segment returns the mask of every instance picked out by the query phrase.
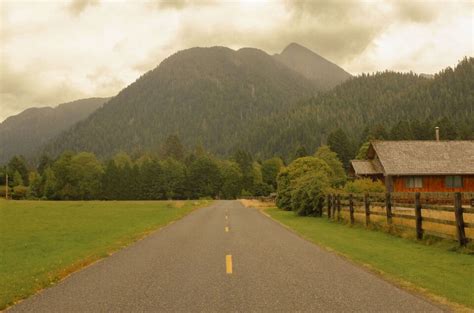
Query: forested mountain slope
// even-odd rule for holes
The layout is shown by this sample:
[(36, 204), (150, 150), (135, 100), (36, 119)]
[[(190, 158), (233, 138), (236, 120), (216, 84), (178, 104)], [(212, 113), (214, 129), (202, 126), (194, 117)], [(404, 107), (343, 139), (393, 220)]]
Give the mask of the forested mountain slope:
[(329, 61), (310, 50), (296, 43), (292, 43), (283, 50), (281, 54), (275, 54), (274, 58), (278, 61), (301, 74), (312, 81), (313, 81), (317, 88), (321, 90), (328, 90), (338, 85), (351, 77), (351, 75), (339, 66)]
[[(137, 152), (156, 151), (170, 134), (177, 134), (187, 148), (202, 144), (204, 148), (218, 155), (231, 155), (238, 149), (248, 150), (259, 159), (277, 155), (287, 158), (293, 158), (296, 150), (304, 146), (308, 152), (312, 152), (337, 130), (339, 136), (347, 134), (347, 148), (345, 160), (354, 156), (358, 146), (370, 137), (380, 139), (433, 139), (434, 126), (440, 126), (442, 139), (474, 139), (474, 58), (466, 58), (453, 69), (447, 68), (430, 79), (411, 73), (380, 72), (375, 74), (352, 77), (330, 90), (319, 94), (314, 80), (309, 79), (260, 50), (247, 48), (236, 51), (223, 47), (193, 48), (176, 53), (122, 91), (102, 108), (48, 144), (45, 151), (54, 156), (65, 150), (90, 151), (101, 157), (108, 157), (120, 151)], [(287, 50), (295, 49), (291, 44)], [(296, 45), (297, 51), (304, 49)]]
[(313, 151), (316, 147), (325, 142), (329, 134), (339, 128), (345, 131), (353, 145), (357, 146), (370, 135), (383, 139), (434, 139), (434, 126), (441, 126), (441, 139), (474, 139), (474, 58), (466, 58), (458, 64), (456, 68), (448, 68), (435, 75), (434, 79), (429, 79), (410, 73), (406, 74), (391, 72), (383, 72), (371, 75), (363, 75), (352, 78), (328, 92), (305, 102), (287, 112), (263, 119), (259, 123), (252, 126), (244, 137), (247, 141), (244, 147), (253, 153), (264, 156), (275, 155), (290, 156), (301, 144), (309, 151)]
[(13, 155), (23, 155), (29, 157), (35, 153), (39, 147), (79, 121), (87, 117), (93, 112), (103, 105), (109, 98), (89, 98), (62, 104), (54, 108), (50, 107), (30, 108), (14, 116), (8, 118), (0, 124), (0, 164), (5, 162), (10, 159)]
[(178, 52), (165, 60), (155, 69), (147, 73), (122, 91), (102, 108), (72, 129), (63, 134), (45, 149), (52, 154), (57, 154), (67, 149), (91, 151), (102, 157), (111, 155), (119, 151), (134, 152), (155, 149), (171, 134), (177, 134), (186, 146), (191, 147), (200, 143), (213, 152), (220, 154), (229, 154), (242, 139), (242, 134), (247, 127), (258, 123), (261, 118), (274, 113), (287, 111), (297, 100), (311, 97), (317, 90), (311, 81), (277, 61), (271, 56), (260, 50), (247, 48), (236, 51), (222, 47), (194, 48)]

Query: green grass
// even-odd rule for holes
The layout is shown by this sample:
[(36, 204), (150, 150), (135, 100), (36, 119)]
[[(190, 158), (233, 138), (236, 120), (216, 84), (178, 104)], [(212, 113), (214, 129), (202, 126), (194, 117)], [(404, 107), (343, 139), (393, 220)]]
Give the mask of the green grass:
[(115, 251), (142, 237), (152, 231), (184, 216), (195, 208), (209, 203), (209, 201), (174, 201), (92, 202), (13, 201), (0, 200), (0, 310), (18, 300), (26, 297), (66, 276), (70, 273)]
[(326, 218), (304, 217), (297, 216), (292, 212), (283, 211), (276, 208), (270, 208), (265, 211), (273, 218), (292, 229), (304, 237), (320, 245), (335, 251), (358, 263), (366, 265), (390, 279), (406, 287), (411, 287), (419, 291), (425, 290), (430, 294), (446, 299), (451, 302), (474, 308), (474, 256), (469, 254), (456, 251), (454, 243), (443, 241), (429, 245), (391, 235), (381, 231), (364, 229), (360, 226), (351, 226), (330, 221)]

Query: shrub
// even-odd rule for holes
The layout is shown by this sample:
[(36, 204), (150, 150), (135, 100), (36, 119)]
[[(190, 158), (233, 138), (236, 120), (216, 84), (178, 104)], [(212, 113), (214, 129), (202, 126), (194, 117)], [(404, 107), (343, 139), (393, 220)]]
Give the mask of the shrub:
[(331, 150), (328, 146), (322, 146), (315, 152), (315, 157), (316, 157), (324, 161), (328, 164), (332, 171), (330, 178), (331, 185), (335, 187), (338, 186), (343, 186), (347, 179), (345, 171), (342, 163), (339, 159), (336, 153)]
[(313, 215), (321, 210), (324, 204), (325, 195), (329, 185), (329, 180), (328, 176), (321, 172), (313, 172), (301, 177), (295, 182), (294, 187), (291, 192), (291, 199), (292, 209), (299, 215)]
[(22, 185), (18, 185), (18, 186), (13, 187), (12, 199), (18, 200), (20, 199), (24, 199), (27, 197), (28, 193), (28, 187)]
[[(6, 190), (5, 185), (0, 185), (0, 197), (4, 198), (5, 196)], [(9, 188), (9, 198), (11, 195), (11, 188)]]
[(241, 197), (246, 198), (253, 197), (253, 193), (250, 192), (244, 189), (241, 192)]
[(309, 173), (314, 172), (320, 172), (329, 177), (333, 176), (333, 171), (325, 161), (319, 158), (315, 157), (307, 156), (309, 157), (304, 157), (297, 159), (291, 163), (288, 167), (290, 181), (294, 182), (300, 177)]
[(344, 189), (348, 193), (376, 193), (385, 192), (385, 188), (384, 184), (380, 181), (372, 181), (372, 180), (368, 178), (363, 178), (365, 179), (357, 179), (353, 181), (347, 182)]
[(316, 157), (303, 157), (294, 161), (286, 168), (281, 171), (277, 180), (278, 184), (277, 195), (277, 206), (285, 210), (293, 210), (300, 215), (310, 215), (317, 211), (321, 205), (321, 199), (324, 199), (324, 195), (330, 187), (330, 178), (333, 174), (332, 170), (326, 162)]
[(263, 182), (259, 182), (261, 183), (257, 183), (254, 187), (254, 195), (257, 196), (268, 196), (273, 191), (273, 187), (270, 185)]

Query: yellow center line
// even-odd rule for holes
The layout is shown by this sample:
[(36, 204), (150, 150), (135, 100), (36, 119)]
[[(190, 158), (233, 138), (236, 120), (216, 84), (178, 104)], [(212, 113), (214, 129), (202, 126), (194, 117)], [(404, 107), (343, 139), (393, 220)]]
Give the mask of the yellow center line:
[(232, 274), (232, 255), (226, 255), (226, 274)]
[(225, 232), (229, 232), (229, 227), (226, 226), (225, 228)]

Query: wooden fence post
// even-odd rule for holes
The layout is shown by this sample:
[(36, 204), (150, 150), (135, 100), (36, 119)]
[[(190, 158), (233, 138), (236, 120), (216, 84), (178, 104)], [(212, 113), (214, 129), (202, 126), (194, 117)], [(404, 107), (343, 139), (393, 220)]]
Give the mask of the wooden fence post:
[(467, 242), (467, 239), (465, 233), (463, 214), (462, 201), (462, 197), (460, 192), (455, 192), (454, 202), (455, 216), (457, 232), (459, 242), (460, 246), (465, 246)]
[(364, 199), (365, 213), (366, 219), (365, 217), (366, 226), (369, 226), (370, 222), (370, 205), (369, 196), (366, 192), (366, 194), (364, 194)]
[(349, 205), (350, 219), (350, 223), (353, 224), (354, 224), (354, 210), (353, 195), (351, 194), (349, 194)]
[(327, 199), (327, 210), (328, 220), (331, 216), (331, 211), (332, 199), (332, 195), (328, 194)]
[(423, 238), (422, 221), (421, 207), (420, 194), (418, 191), (415, 195), (415, 208), (416, 228), (416, 236), (418, 240), (421, 240)]
[(341, 208), (341, 201), (339, 193), (337, 196), (337, 201), (336, 199), (337, 205), (337, 220), (340, 220), (341, 218), (340, 214)]
[(386, 208), (387, 224), (390, 225), (392, 224), (392, 206), (391, 193), (387, 191), (385, 200)]

